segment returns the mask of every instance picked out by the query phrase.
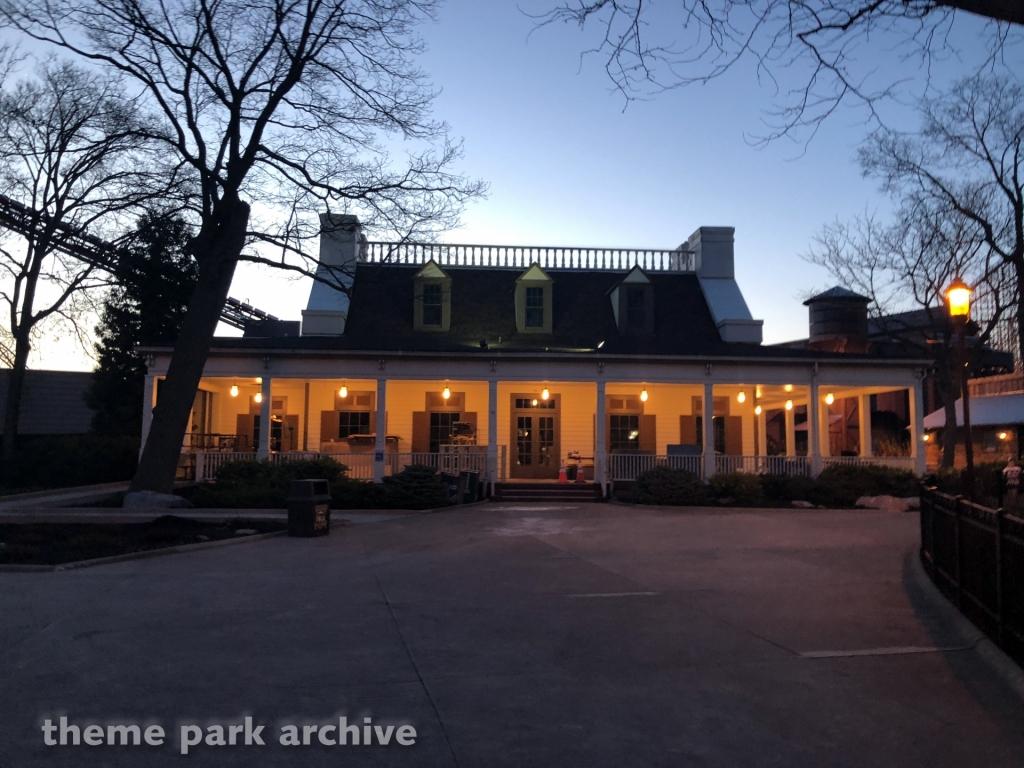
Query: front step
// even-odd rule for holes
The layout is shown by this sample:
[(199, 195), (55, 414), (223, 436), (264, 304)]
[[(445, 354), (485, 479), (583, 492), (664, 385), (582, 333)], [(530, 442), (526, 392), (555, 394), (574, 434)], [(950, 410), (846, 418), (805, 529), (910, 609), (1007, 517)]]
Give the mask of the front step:
[(492, 500), (497, 501), (533, 502), (588, 503), (603, 500), (603, 495), (600, 485), (590, 483), (496, 483)]

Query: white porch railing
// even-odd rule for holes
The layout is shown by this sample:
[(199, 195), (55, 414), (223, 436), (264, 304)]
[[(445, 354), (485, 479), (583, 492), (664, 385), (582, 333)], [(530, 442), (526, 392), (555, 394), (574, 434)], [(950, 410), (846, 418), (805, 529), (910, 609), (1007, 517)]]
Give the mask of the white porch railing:
[[(487, 478), (487, 457), (485, 452), (444, 454), (432, 453), (389, 453), (385, 455), (384, 469), (386, 477), (400, 472), (410, 465), (417, 464), (435, 467), (440, 472), (455, 474), (465, 470), (480, 472), (482, 480)], [(314, 452), (286, 452), (271, 454), (271, 462), (278, 463), (293, 460), (306, 460), (324, 457), (329, 458), (347, 467), (346, 475), (351, 479), (372, 480), (374, 473), (374, 453), (327, 454)], [(209, 452), (199, 451), (196, 455), (196, 481), (212, 480), (221, 466), (230, 462), (256, 459), (255, 452)], [(499, 459), (499, 481), (504, 478), (504, 463), (506, 446), (500, 446)]]
[(822, 457), (823, 467), (858, 465), (875, 465), (910, 471), (915, 471), (916, 458), (909, 456), (864, 457), (856, 456), (845, 456), (841, 457)]
[(661, 466), (688, 471), (698, 475), (702, 475), (703, 457), (699, 456), (675, 456), (640, 454), (609, 454), (608, 459), (608, 467), (607, 478), (608, 482), (635, 480), (638, 475), (645, 471)]
[(716, 472), (721, 474), (738, 472), (809, 477), (811, 473), (811, 465), (809, 457), (795, 456), (741, 456), (719, 455), (716, 459)]

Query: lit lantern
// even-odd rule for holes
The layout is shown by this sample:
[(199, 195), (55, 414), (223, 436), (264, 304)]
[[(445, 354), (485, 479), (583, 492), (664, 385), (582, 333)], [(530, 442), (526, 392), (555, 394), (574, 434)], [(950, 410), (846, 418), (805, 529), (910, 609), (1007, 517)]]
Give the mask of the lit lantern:
[(793, 391), (793, 385), (791, 384), (787, 384), (785, 385), (784, 386), (784, 391), (788, 393)]
[(927, 433), (922, 436), (922, 440), (925, 442), (927, 442), (929, 441), (931, 436)]
[(258, 404), (262, 402), (263, 398), (263, 397), (261, 392), (257, 392), (254, 396), (254, 401)]
[(442, 392), (442, 396), (444, 400), (448, 400), (449, 399), (451, 395), (450, 388), (447, 386), (445, 386)]
[(648, 391), (645, 389), (643, 389), (640, 394), (640, 397), (641, 401), (646, 402), (648, 399)]
[(834, 403), (835, 399), (834, 394), (830, 392), (826, 394), (825, 399), (826, 404), (831, 405)]
[(785, 409), (788, 410), (792, 410), (793, 408), (793, 401), (791, 400), (787, 400), (785, 404)]
[(346, 398), (348, 393), (347, 386), (343, 384), (339, 391), (339, 396), (342, 398)]
[(237, 397), (239, 393), (239, 389), (237, 385), (233, 385), (230, 390), (230, 396), (233, 397)]
[(965, 322), (970, 318), (970, 303), (971, 289), (967, 285), (960, 277), (956, 277), (946, 292), (947, 304), (951, 318)]
[(762, 407), (760, 405), (756, 405), (754, 409), (754, 413), (757, 415), (761, 415), (762, 411)]
[(740, 392), (736, 397), (736, 403), (743, 403), (747, 402), (747, 392)]
[(541, 395), (541, 399), (545, 401), (549, 399), (550, 395), (549, 389), (545, 387), (542, 391)]
[(1009, 436), (1009, 433), (1005, 431), (1002, 431), (998, 433), (998, 438), (1003, 441), (1007, 440)]

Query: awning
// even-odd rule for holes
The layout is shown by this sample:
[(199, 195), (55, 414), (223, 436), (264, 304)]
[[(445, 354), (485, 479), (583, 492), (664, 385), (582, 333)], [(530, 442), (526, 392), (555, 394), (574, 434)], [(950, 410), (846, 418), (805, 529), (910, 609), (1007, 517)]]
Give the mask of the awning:
[[(974, 397), (970, 400), (971, 420), (972, 426), (1003, 426), (1024, 424), (1024, 393), (1014, 393)], [(945, 409), (939, 409), (925, 417), (923, 423), (925, 429), (937, 429), (945, 427)], [(957, 400), (955, 405), (956, 409), (957, 426), (963, 426), (963, 417), (962, 400)]]

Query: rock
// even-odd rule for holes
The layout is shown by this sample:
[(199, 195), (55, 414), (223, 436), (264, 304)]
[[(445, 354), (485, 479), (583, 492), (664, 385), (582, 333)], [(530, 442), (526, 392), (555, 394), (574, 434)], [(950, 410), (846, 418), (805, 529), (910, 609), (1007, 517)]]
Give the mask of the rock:
[(168, 509), (179, 508), (192, 508), (193, 506), (187, 499), (171, 494), (164, 494), (151, 491), (138, 491), (126, 493), (122, 504), (123, 508), (164, 508)]
[(816, 505), (808, 501), (802, 500), (795, 500), (791, 502), (791, 506), (795, 508), (808, 509), (816, 508)]
[(880, 496), (864, 496), (857, 499), (855, 506), (859, 508), (876, 509), (889, 512), (907, 512), (911, 508), (906, 499), (899, 498), (888, 495), (882, 495)]
[(243, 536), (252, 535), (257, 533), (257, 529), (246, 528), (242, 529), (237, 529), (234, 533), (235, 536)]

